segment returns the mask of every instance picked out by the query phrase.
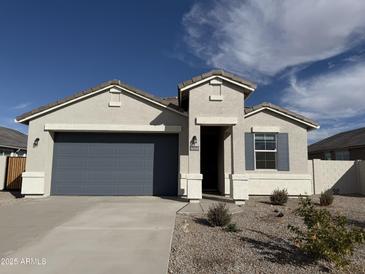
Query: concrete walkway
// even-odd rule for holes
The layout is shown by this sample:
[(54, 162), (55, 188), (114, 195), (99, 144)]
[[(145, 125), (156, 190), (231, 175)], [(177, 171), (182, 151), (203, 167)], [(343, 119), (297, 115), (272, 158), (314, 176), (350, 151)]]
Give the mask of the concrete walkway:
[[(17, 260), (16, 265), (0, 265), (0, 273), (89, 273), (167, 273), (168, 264), (172, 235), (174, 227), (176, 211), (186, 205), (185, 203), (153, 197), (117, 197), (113, 198), (93, 197), (52, 197), (45, 199), (23, 201), (0, 208), (0, 253), (2, 258), (6, 257), (12, 260)], [(11, 263), (3, 259), (2, 263)]]

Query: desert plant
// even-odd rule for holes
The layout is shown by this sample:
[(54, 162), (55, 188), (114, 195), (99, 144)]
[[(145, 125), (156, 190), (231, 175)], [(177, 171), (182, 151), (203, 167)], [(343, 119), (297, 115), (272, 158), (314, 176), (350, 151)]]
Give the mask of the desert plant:
[(286, 189), (281, 189), (283, 190), (275, 189), (270, 197), (270, 200), (273, 205), (284, 205), (288, 200), (288, 193)]
[(347, 219), (343, 216), (332, 216), (328, 210), (324, 209), (316, 209), (310, 198), (301, 199), (299, 203), (299, 207), (296, 211), (296, 214), (303, 218), (306, 229), (302, 230), (298, 227), (290, 225), (287, 227), (296, 234), (294, 241), (299, 248), (316, 260), (320, 259), (324, 259), (335, 264), (337, 266), (342, 267), (348, 264), (348, 256), (352, 255), (355, 245), (359, 243), (363, 243), (365, 239), (365, 233), (361, 228), (347, 227)]
[(236, 232), (240, 231), (237, 226), (236, 223), (231, 223), (227, 225), (226, 230), (229, 232)]
[(330, 190), (326, 190), (326, 191), (321, 193), (320, 198), (320, 205), (323, 206), (328, 206), (332, 204), (334, 199), (334, 197), (332, 191), (332, 190), (328, 189)]
[(231, 215), (228, 208), (225, 203), (215, 203), (210, 207), (208, 211), (207, 216), (209, 223), (213, 226), (225, 226), (229, 224), (231, 220)]

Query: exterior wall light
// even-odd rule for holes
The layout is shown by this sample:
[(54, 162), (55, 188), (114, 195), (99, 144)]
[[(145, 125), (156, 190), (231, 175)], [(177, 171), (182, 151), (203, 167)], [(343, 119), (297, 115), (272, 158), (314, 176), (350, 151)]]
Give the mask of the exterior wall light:
[(195, 136), (193, 136), (190, 143), (192, 145), (196, 145), (197, 143), (197, 137)]
[(36, 138), (33, 143), (33, 147), (37, 147), (40, 139), (38, 138)]
[(190, 151), (199, 151), (199, 146), (196, 144), (198, 144), (197, 137), (195, 136), (193, 136), (190, 142)]

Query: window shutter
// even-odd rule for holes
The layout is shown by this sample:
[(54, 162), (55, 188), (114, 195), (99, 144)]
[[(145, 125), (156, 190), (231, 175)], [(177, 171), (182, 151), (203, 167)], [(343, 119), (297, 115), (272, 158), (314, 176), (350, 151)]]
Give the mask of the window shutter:
[(288, 137), (288, 133), (278, 133), (277, 138), (277, 169), (280, 171), (289, 171), (289, 150)]
[(245, 133), (245, 164), (246, 170), (254, 170), (255, 165), (254, 164), (254, 134), (252, 133)]

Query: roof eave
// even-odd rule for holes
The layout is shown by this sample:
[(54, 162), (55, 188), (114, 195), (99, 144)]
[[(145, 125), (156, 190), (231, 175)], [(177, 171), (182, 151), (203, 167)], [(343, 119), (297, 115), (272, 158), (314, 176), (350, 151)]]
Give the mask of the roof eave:
[(181, 84), (178, 85), (178, 88), (180, 92), (190, 89), (196, 86), (211, 80), (215, 78), (219, 78), (226, 81), (243, 88), (248, 91), (248, 94), (252, 92), (256, 89), (256, 85), (250, 85), (239, 82), (228, 78), (224, 76), (218, 75), (213, 75), (195, 82), (191, 82), (191, 83), (187, 85)]
[(70, 95), (70, 100), (65, 99), (65, 101), (61, 103), (58, 103), (63, 100), (60, 100), (50, 104), (50, 108), (46, 105), (39, 108), (43, 110), (36, 112), (32, 111), (28, 112), (16, 117), (15, 121), (18, 123), (29, 124), (29, 121), (40, 116), (52, 111), (68, 105), (78, 101), (109, 89), (115, 87), (122, 89), (139, 97), (152, 102), (162, 107), (169, 109), (169, 110), (184, 116), (187, 116), (187, 113), (181, 110), (181, 111), (170, 107), (164, 104), (159, 100), (155, 99), (151, 96), (146, 96), (135, 90), (134, 88), (132, 89), (125, 85), (122, 85), (120, 81), (116, 80), (112, 80), (98, 86), (98, 88), (94, 88), (78, 93), (78, 95), (73, 98)]
[(286, 113), (282, 111), (276, 109), (270, 106), (262, 106), (249, 112), (245, 114), (245, 117), (248, 117), (262, 111), (266, 109), (274, 112), (289, 118), (298, 122), (306, 125), (308, 130), (311, 131), (309, 130), (319, 129), (320, 127), (320, 125), (307, 120), (308, 121), (306, 121), (295, 116), (289, 113)]

